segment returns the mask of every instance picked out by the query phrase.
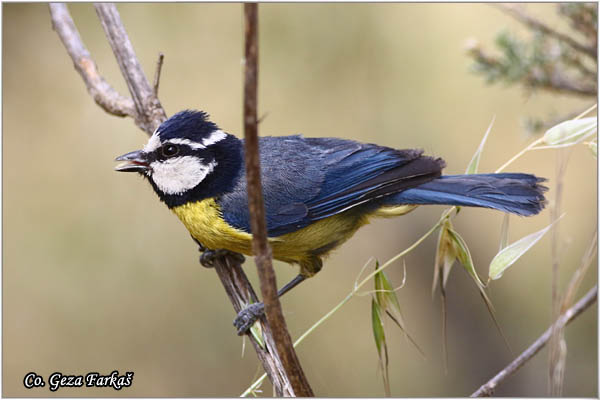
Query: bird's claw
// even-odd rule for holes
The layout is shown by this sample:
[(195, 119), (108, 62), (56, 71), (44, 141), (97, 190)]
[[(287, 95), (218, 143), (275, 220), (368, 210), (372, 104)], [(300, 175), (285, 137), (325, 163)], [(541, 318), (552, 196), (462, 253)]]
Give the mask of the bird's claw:
[(202, 265), (207, 268), (213, 268), (215, 263), (216, 259), (228, 256), (232, 258), (242, 264), (245, 260), (244, 256), (238, 253), (232, 252), (228, 250), (223, 249), (211, 250), (205, 249), (201, 255), (199, 260)]
[(253, 303), (239, 312), (233, 323), (237, 330), (238, 335), (245, 335), (248, 331), (259, 318), (264, 315), (264, 304), (261, 302), (257, 303)]

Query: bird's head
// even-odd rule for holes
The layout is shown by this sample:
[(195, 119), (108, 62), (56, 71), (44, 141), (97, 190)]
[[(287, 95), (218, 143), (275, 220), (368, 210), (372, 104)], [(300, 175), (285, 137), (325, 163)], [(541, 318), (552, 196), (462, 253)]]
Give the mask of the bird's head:
[(241, 168), (241, 143), (237, 138), (220, 130), (217, 125), (208, 120), (208, 115), (201, 111), (185, 110), (174, 115), (159, 126), (142, 150), (133, 151), (116, 158), (116, 161), (124, 161), (114, 169), (123, 172), (137, 172), (147, 177), (158, 195), (168, 206), (172, 207), (224, 193), (232, 185)]

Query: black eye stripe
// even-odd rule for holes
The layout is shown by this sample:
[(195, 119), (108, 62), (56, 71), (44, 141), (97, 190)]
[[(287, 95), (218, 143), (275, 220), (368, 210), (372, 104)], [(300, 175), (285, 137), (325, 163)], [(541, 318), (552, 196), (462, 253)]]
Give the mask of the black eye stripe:
[(159, 147), (151, 153), (150, 152), (149, 157), (150, 161), (158, 160), (163, 161), (170, 158), (163, 153), (164, 146), (174, 145), (178, 147), (178, 152), (174, 157), (195, 156), (207, 160), (212, 160), (214, 157), (211, 152), (206, 149), (195, 149), (185, 144), (176, 144), (165, 142)]

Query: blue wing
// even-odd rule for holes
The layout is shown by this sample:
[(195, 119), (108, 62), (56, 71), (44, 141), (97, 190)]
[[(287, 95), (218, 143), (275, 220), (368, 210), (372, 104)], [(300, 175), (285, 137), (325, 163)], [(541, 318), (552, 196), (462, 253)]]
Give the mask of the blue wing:
[(331, 216), (359, 205), (368, 203), (387, 195), (417, 186), (436, 178), (441, 175), (441, 170), (444, 166), (444, 160), (423, 156), (421, 150), (397, 150), (371, 144), (365, 144), (337, 139), (305, 139), (314, 147), (328, 149), (330, 156), (326, 157), (325, 182), (321, 189), (319, 195), (310, 200), (307, 204), (311, 221)]
[[(354, 207), (376, 205), (379, 198), (425, 183), (439, 176), (444, 165), (442, 160), (423, 156), (420, 150), (397, 150), (380, 146), (333, 138), (304, 138), (300, 136), (284, 137), (263, 137), (260, 141), (260, 150), (264, 197), (267, 217), (268, 236), (279, 236), (302, 228), (313, 222), (339, 213)], [(219, 201), (225, 220), (230, 224), (246, 232), (250, 232), (246, 190), (245, 171), (241, 173), (239, 182), (233, 191), (222, 196)]]

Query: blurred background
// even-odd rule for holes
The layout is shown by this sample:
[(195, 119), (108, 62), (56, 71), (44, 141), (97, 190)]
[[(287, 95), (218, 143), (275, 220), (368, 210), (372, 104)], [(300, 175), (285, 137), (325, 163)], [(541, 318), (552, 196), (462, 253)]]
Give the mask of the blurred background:
[[(114, 172), (114, 157), (143, 146), (148, 137), (129, 120), (107, 115), (94, 103), (50, 23), (48, 8), (45, 4), (3, 4), (3, 396), (126, 396), (130, 397), (239, 396), (261, 372), (255, 353), (233, 332), (234, 313), (215, 273), (198, 265), (198, 250), (184, 227), (157, 198), (143, 178)], [(476, 4), (260, 4), (260, 43), (259, 114), (268, 114), (260, 126), (260, 135), (336, 136), (400, 148), (420, 148), (447, 161), (446, 173), (463, 173), (494, 115), (497, 119), (482, 156), (479, 172), (492, 172), (531, 141), (523, 128), (523, 118), (557, 116), (588, 108), (595, 100), (541, 93), (526, 95), (520, 87), (490, 86), (472, 71), (463, 44), (472, 36), (492, 50), (495, 35), (502, 29), (527, 36), (522, 26), (492, 6)], [(436, 238), (435, 234), (406, 257), (407, 283), (398, 293), (407, 325), (427, 357), (423, 359), (396, 328), (388, 324), (391, 390), (394, 396), (431, 397), (469, 395), (514, 358), (504, 344), (469, 276), (456, 264), (448, 281), (448, 373), (442, 368), (441, 301), (431, 293)], [(169, 115), (186, 108), (206, 110), (225, 131), (242, 136), (242, 4), (118, 4), (121, 16), (146, 73), (152, 78), (159, 50), (165, 53), (159, 96)], [(321, 273), (282, 299), (290, 332), (295, 339), (348, 294), (363, 265), (372, 257), (384, 262), (410, 245), (438, 220), (444, 207), (430, 205), (399, 219), (373, 221), (327, 260)], [(297, 348), (306, 373), (317, 396), (378, 397), (384, 394), (372, 332), (369, 295), (354, 298)], [(549, 234), (490, 287), (489, 293), (501, 325), (515, 353), (521, 352), (552, 323), (550, 240)], [(566, 214), (560, 225), (560, 288), (564, 288), (580, 262), (597, 222), (597, 163), (585, 147), (572, 148), (565, 177), (563, 209)], [(568, 349), (564, 395), (597, 397), (597, 310), (596, 305), (566, 329)], [(468, 244), (480, 275), (486, 277), (489, 263), (498, 250), (503, 214), (483, 209), (463, 209), (454, 224)], [(69, 5), (72, 16), (101, 73), (120, 93), (129, 95), (91, 3)], [(112, 389), (24, 389), (23, 378), (31, 370), (46, 378), (54, 371), (76, 375), (94, 371), (107, 374), (114, 370), (135, 372), (133, 386), (117, 392)], [(496, 390), (502, 396), (546, 396), (548, 353), (544, 350)], [(529, 152), (508, 170), (549, 177), (548, 199), (554, 199), (556, 151)], [(510, 242), (547, 226), (551, 215), (546, 211), (530, 219), (511, 217)], [(568, 29), (551, 4), (536, 4), (527, 9), (559, 28)], [(296, 275), (296, 269), (276, 261), (279, 285)], [(386, 271), (397, 287), (403, 278), (401, 261)], [(577, 299), (597, 281), (596, 267), (587, 276)], [(245, 268), (252, 282), (258, 283), (253, 262), (249, 259)], [(271, 386), (264, 384), (264, 395), (271, 396)]]

